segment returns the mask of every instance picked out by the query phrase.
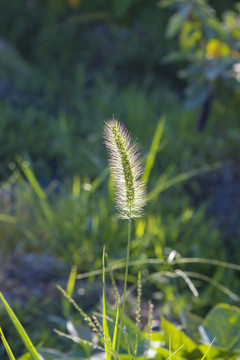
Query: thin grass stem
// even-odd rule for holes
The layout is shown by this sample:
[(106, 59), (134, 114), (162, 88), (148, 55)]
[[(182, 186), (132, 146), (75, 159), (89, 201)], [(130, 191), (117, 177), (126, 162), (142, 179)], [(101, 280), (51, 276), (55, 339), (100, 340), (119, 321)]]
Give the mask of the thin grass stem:
[[(120, 317), (120, 328), (122, 327), (124, 315), (125, 306), (126, 294), (127, 288), (128, 272), (130, 253), (131, 234), (131, 221), (132, 223), (131, 215), (128, 220), (128, 240), (127, 247), (126, 264), (125, 271), (124, 288), (122, 304), (121, 312)], [(121, 331), (120, 329), (118, 336), (117, 347), (117, 351), (119, 351), (120, 342), (121, 338)]]

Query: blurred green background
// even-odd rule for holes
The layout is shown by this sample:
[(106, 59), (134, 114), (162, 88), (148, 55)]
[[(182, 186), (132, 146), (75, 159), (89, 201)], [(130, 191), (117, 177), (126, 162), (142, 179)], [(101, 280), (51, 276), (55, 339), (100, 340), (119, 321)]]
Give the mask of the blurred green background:
[[(239, 162), (240, 108), (239, 104), (240, 64), (240, 5), (237, 1), (171, 0), (30, 0), (14, 1), (0, 0), (0, 212), (1, 264), (0, 275), (4, 280), (3, 290), (12, 301), (26, 302), (45, 299), (44, 306), (49, 307), (52, 299), (46, 288), (46, 278), (49, 282), (64, 279), (72, 264), (77, 265), (79, 273), (101, 268), (102, 247), (105, 243), (111, 260), (118, 260), (125, 257), (127, 226), (114, 215), (113, 190), (109, 182), (106, 151), (103, 144), (102, 131), (105, 120), (113, 116), (123, 122), (137, 140), (146, 165), (145, 177), (149, 194), (149, 202), (143, 218), (135, 221), (133, 226), (132, 259), (166, 259), (169, 255), (177, 257), (199, 257), (239, 263), (240, 207)], [(238, 300), (225, 292), (218, 291), (206, 281), (195, 280), (201, 297), (194, 298), (183, 280), (162, 279), (146, 282), (145, 291), (159, 306), (177, 315), (184, 306), (202, 315), (216, 302), (221, 301), (237, 304)], [(239, 275), (232, 269), (225, 270), (200, 263), (191, 266), (191, 270), (218, 281), (234, 292), (239, 293)], [(21, 283), (29, 284), (28, 289), (34, 288), (30, 274), (33, 268), (37, 274), (47, 268), (49, 270), (42, 279), (35, 275), (35, 286), (41, 285), (43, 289), (35, 294), (24, 289)], [(159, 270), (159, 266), (145, 265), (142, 269), (148, 275)], [(25, 318), (26, 324), (41, 316), (37, 313)], [(132, 280), (136, 278), (139, 266), (131, 267)], [(190, 266), (182, 264), (181, 269), (186, 269)]]

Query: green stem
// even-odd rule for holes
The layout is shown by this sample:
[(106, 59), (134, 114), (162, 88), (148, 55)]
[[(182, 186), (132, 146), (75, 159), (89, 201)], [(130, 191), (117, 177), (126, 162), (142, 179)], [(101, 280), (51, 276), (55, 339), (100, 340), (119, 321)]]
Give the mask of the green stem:
[(130, 250), (131, 234), (131, 223), (132, 221), (131, 216), (128, 221), (128, 239), (127, 248), (126, 263), (125, 272), (124, 287), (123, 298), (121, 311), (120, 324), (120, 329), (118, 337), (117, 350), (118, 352), (119, 350), (121, 335), (121, 328), (123, 324), (124, 311), (125, 307), (125, 303), (127, 286), (128, 274), (128, 270), (130, 254)]
[(128, 239), (127, 248), (126, 265), (125, 272), (124, 289), (122, 305), (122, 314), (124, 315), (125, 302), (126, 294), (127, 285), (128, 275), (128, 269), (130, 254), (130, 250), (131, 232), (131, 218), (129, 218), (128, 225)]

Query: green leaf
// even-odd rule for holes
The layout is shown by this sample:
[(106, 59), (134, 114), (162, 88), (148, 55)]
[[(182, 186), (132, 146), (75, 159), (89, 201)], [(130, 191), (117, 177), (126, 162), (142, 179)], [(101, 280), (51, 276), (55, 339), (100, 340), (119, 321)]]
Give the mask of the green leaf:
[[(28, 353), (26, 353), (19, 358), (17, 359), (20, 360), (31, 360), (31, 356), (30, 353), (26, 352)], [(48, 360), (46, 359), (44, 358), (44, 360)]]
[(214, 80), (222, 75), (226, 76), (227, 72), (226, 66), (224, 63), (220, 63), (214, 60), (208, 62), (208, 66), (204, 69), (204, 73), (207, 79), (212, 81), (213, 80)]
[(173, 51), (168, 54), (164, 56), (161, 58), (161, 62), (162, 64), (166, 64), (175, 62), (186, 61), (186, 56), (183, 52), (177, 51)]
[(208, 342), (209, 344), (215, 336), (216, 340), (213, 345), (222, 349), (230, 353), (236, 351), (240, 352), (240, 309), (236, 307), (225, 304), (218, 304), (212, 309), (205, 319), (203, 323), (203, 331), (205, 331), (205, 337), (209, 339)]
[(1, 328), (0, 326), (0, 337), (2, 341), (6, 351), (10, 360), (15, 360), (15, 358), (7, 341), (5, 337)]
[(176, 326), (165, 319), (165, 317), (162, 317), (162, 330), (164, 331), (165, 337), (165, 341), (168, 343), (169, 338), (171, 338), (172, 346), (172, 350), (173, 352), (177, 350), (184, 344), (183, 348), (178, 351), (178, 355), (182, 355), (185, 353), (191, 353), (196, 350), (198, 349), (198, 347), (196, 343), (190, 338), (181, 330)]
[(31, 341), (15, 314), (5, 299), (1, 292), (0, 293), (0, 300), (2, 301), (3, 305), (9, 316), (12, 322), (21, 338), (26, 347), (30, 353), (32, 357), (32, 359), (36, 360), (40, 360), (40, 358), (35, 347), (34, 346)]
[(160, 355), (156, 358), (158, 359), (177, 360), (186, 360), (186, 358), (181, 356), (180, 354), (179, 356), (180, 349), (174, 355), (172, 353), (172, 357), (173, 358), (169, 357), (169, 349), (168, 349), (161, 347), (155, 349), (157, 354)]
[(199, 327), (202, 323), (202, 319), (194, 314), (187, 312), (183, 310), (181, 313), (182, 321), (183, 319), (185, 333), (194, 341), (199, 344), (200, 340)]
[(179, 13), (175, 13), (170, 19), (167, 26), (166, 33), (166, 37), (169, 39), (175, 36), (180, 30), (184, 23), (186, 19), (186, 18), (183, 14)]
[[(63, 353), (59, 351), (54, 350), (54, 349), (45, 348), (40, 351), (39, 351), (42, 356), (44, 360), (75, 360), (86, 359), (86, 356), (82, 355), (80, 351), (77, 350), (69, 352), (70, 353)], [(17, 360), (21, 360), (23, 359), (19, 359)]]
[(175, 3), (176, 0), (162, 0), (158, 2), (158, 6), (161, 8), (164, 8), (169, 6)]

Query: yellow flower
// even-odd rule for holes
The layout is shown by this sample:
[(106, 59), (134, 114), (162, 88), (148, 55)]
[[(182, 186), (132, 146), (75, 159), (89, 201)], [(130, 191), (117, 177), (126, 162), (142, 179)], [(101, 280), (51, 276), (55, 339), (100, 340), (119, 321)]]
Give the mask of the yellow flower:
[(70, 8), (74, 10), (78, 9), (81, 5), (82, 1), (83, 0), (69, 0), (67, 1)]
[(230, 52), (230, 50), (229, 46), (225, 43), (224, 43), (217, 39), (212, 39), (208, 41), (206, 48), (206, 58), (211, 59), (216, 58), (225, 57), (229, 56)]

